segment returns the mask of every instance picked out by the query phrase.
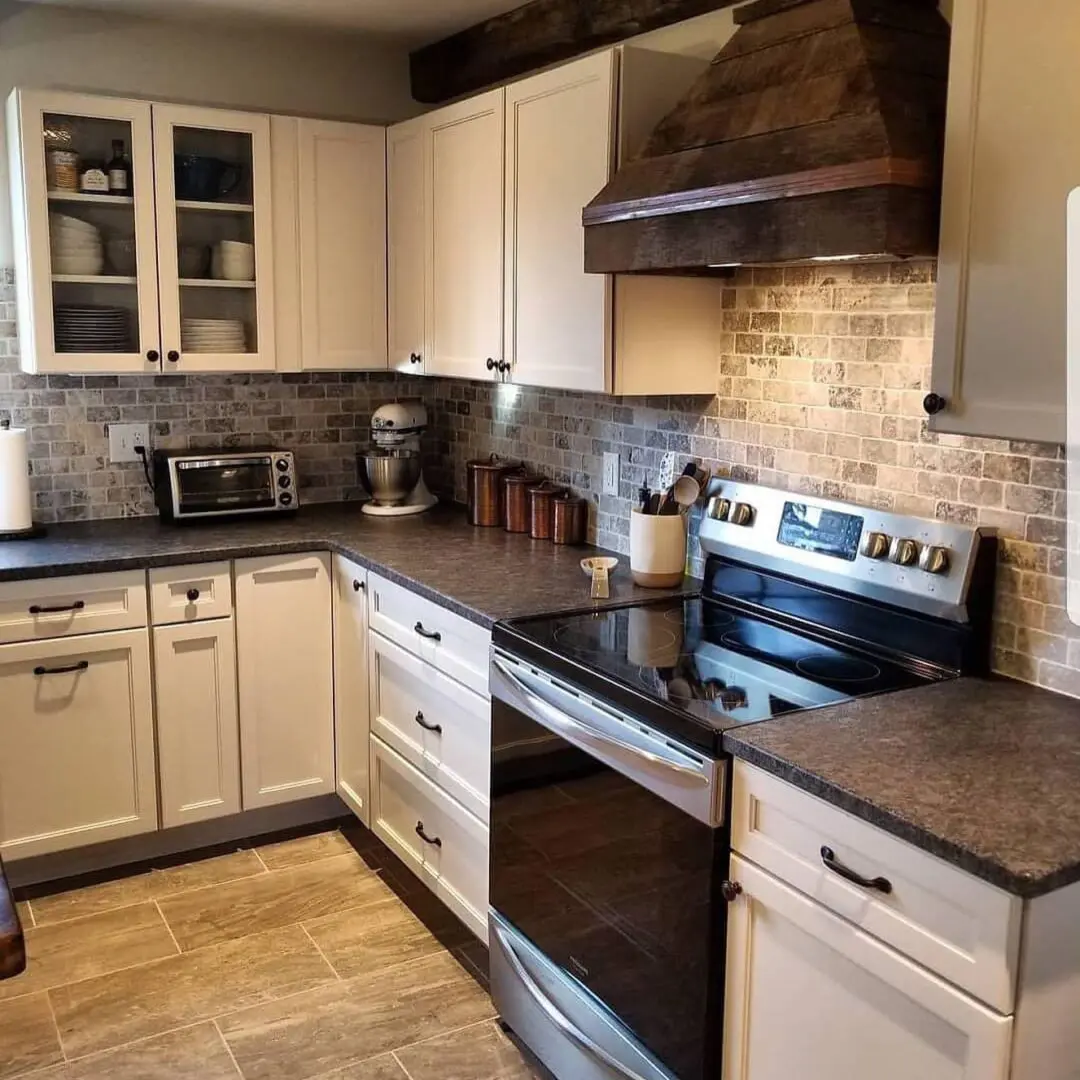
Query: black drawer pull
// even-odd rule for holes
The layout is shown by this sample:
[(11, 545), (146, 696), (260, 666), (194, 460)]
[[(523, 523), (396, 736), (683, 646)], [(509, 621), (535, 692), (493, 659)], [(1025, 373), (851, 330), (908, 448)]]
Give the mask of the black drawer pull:
[(418, 821), (415, 830), (417, 835), (427, 844), (441, 848), (442, 844), (441, 838), (428, 836), (426, 832), (422, 821)]
[(821, 859), (826, 868), (841, 877), (863, 888), (879, 891), (886, 894), (890, 894), (893, 888), (891, 882), (883, 877), (868, 878), (861, 876), (838, 861), (833, 850), (827, 846), (822, 846), (820, 850)]
[(70, 605), (58, 606), (48, 606), (34, 605), (30, 606), (28, 610), (30, 615), (76, 612), (85, 609), (85, 601), (78, 600)]
[(424, 729), (441, 735), (443, 730), (441, 725), (436, 723), (434, 724), (430, 723), (425, 720), (423, 712), (418, 710), (414, 719), (416, 723)]
[(352, 585), (354, 592), (362, 592), (365, 588), (365, 584), (359, 580), (353, 580)]
[(48, 668), (44, 666), (38, 666), (33, 669), (33, 674), (38, 677), (86, 671), (89, 667), (89, 663), (86, 659), (70, 665), (53, 668)]
[(414, 627), (415, 632), (423, 637), (436, 642), (441, 642), (441, 633), (437, 631), (429, 631), (424, 628), (422, 622), (418, 621)]
[(191, 588), (186, 592), (186, 597), (189, 602), (193, 604), (197, 602), (200, 596), (200, 591), (196, 588)]

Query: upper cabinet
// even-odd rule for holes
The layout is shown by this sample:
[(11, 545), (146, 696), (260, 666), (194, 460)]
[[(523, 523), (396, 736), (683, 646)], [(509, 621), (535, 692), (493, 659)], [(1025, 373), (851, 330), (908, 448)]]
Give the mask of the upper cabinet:
[[(1024, 0), (955, 0), (932, 388), (941, 401), (928, 401), (934, 431), (1062, 442), (1066, 435), (1066, 203), (1069, 192), (1080, 183), (1080, 141), (1071, 135), (1070, 122), (1080, 111), (1080, 80), (1074, 60), (1080, 51), (1080, 9), (1070, 0), (1047, 0), (1034, 11)], [(1037, 72), (1039, 76), (1017, 78), (1017, 72)]]
[(394, 370), (409, 374), (423, 374), (427, 343), (425, 315), (427, 275), (427, 234), (425, 188), (425, 173), (427, 126), (426, 118), (421, 118), (390, 128), (387, 134), (389, 319), (389, 366)]

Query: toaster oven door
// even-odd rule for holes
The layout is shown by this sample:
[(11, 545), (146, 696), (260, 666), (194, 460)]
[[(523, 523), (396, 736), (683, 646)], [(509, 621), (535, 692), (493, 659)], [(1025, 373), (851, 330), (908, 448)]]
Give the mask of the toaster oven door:
[(267, 455), (234, 459), (181, 460), (174, 463), (176, 502), (175, 510), (178, 518), (277, 509), (277, 494), (272, 457)]

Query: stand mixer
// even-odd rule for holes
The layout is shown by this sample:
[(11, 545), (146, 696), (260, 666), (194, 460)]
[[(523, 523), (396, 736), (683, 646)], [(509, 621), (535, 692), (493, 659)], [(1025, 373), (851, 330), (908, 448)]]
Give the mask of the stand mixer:
[(418, 400), (383, 404), (373, 414), (371, 424), (372, 453), (358, 456), (360, 478), (373, 500), (363, 505), (363, 512), (374, 516), (399, 516), (420, 513), (436, 505), (437, 500), (427, 488), (423, 478), (420, 451), (420, 438), (428, 423), (427, 410)]

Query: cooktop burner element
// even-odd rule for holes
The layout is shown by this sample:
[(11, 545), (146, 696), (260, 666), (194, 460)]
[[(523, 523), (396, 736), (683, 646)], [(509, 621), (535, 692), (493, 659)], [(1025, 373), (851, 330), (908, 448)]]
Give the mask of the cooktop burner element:
[(856, 683), (876, 679), (880, 674), (880, 668), (870, 661), (850, 656), (816, 654), (802, 658), (796, 662), (796, 668), (803, 674), (809, 677), (834, 682), (847, 682)]

